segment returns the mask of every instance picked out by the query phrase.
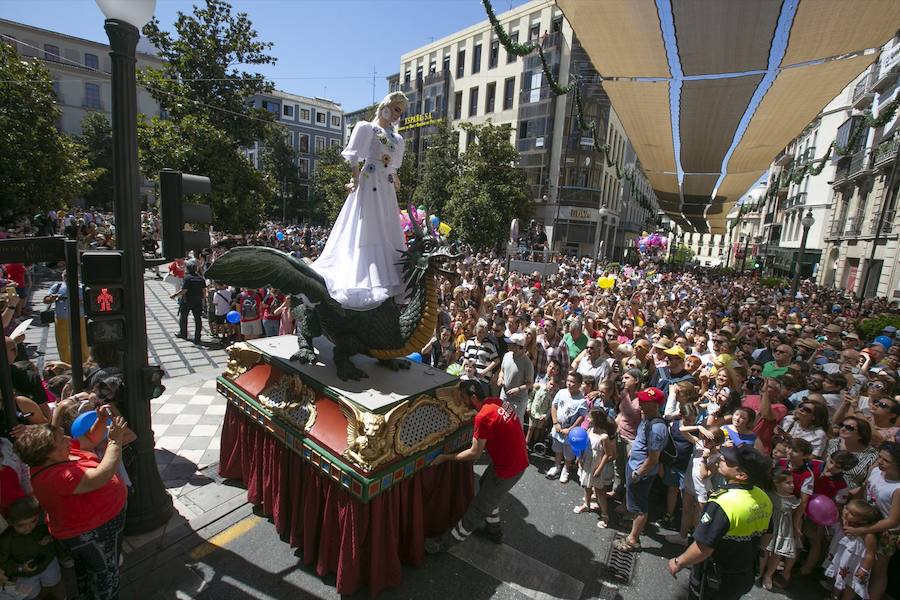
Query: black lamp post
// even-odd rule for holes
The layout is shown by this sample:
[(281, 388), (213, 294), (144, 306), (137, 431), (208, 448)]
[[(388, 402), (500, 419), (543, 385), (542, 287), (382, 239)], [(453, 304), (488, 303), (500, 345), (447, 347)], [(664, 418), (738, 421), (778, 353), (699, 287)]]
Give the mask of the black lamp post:
[(117, 248), (123, 252), (123, 278), (127, 285), (127, 296), (124, 303), (125, 337), (123, 357), (126, 397), (121, 410), (138, 439), (131, 444), (133, 458), (127, 466), (134, 491), (129, 498), (125, 527), (128, 534), (144, 533), (165, 524), (172, 514), (172, 500), (165, 490), (156, 465), (148, 395), (144, 389), (143, 380), (148, 363), (141, 235), (137, 138), (136, 60), (135, 53), (140, 34), (138, 29), (153, 16), (156, 0), (96, 0), (106, 17), (105, 28), (109, 38), (112, 69), (112, 132), (115, 223)]
[(801, 266), (806, 247), (809, 230), (814, 223), (814, 218), (811, 209), (808, 209), (807, 214), (801, 219), (801, 223), (803, 230), (800, 248), (797, 257), (794, 274), (792, 282), (790, 297), (792, 301), (796, 297), (800, 276)]

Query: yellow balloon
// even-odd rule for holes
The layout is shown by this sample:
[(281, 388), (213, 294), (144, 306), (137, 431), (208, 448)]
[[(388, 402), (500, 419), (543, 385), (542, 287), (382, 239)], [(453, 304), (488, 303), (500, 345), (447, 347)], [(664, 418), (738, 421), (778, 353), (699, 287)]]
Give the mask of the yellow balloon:
[(601, 289), (609, 289), (615, 286), (615, 277), (602, 277), (598, 279), (598, 284)]

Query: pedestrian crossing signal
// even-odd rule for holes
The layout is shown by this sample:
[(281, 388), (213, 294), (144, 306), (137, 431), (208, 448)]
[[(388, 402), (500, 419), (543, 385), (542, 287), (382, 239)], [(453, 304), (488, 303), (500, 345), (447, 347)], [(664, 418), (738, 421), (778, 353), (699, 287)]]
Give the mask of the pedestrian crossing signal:
[(123, 307), (123, 291), (121, 287), (105, 286), (93, 286), (86, 289), (85, 296), (86, 300), (85, 313), (89, 316), (108, 316), (121, 314)]

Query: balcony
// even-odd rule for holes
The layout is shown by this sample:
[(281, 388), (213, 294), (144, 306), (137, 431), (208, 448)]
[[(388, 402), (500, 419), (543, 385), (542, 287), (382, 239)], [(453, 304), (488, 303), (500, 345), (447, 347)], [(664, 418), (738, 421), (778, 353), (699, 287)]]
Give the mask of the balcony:
[(793, 158), (792, 155), (785, 151), (787, 149), (783, 149), (775, 158), (773, 162), (774, 165), (783, 167), (789, 165)]
[(872, 91), (880, 91), (895, 79), (900, 71), (900, 43), (896, 43), (890, 48), (886, 48), (882, 51), (880, 59), (878, 63), (878, 71), (872, 85)]
[(797, 161), (800, 166), (804, 166), (816, 159), (815, 158), (815, 154), (816, 150), (815, 146), (809, 146), (797, 157)]
[(889, 163), (897, 156), (898, 148), (900, 145), (900, 136), (895, 134), (892, 138), (881, 142), (873, 152), (873, 168), (877, 168)]
[(785, 212), (790, 210), (801, 209), (806, 205), (807, 192), (800, 192), (789, 198), (785, 203), (783, 209)]
[(559, 45), (561, 40), (561, 32), (557, 31), (549, 34), (543, 37), (541, 41), (541, 46), (545, 51), (549, 49), (553, 48)]
[(852, 106), (857, 109), (862, 109), (869, 108), (874, 98), (874, 91), (871, 89), (878, 76), (877, 64), (872, 67), (869, 72), (865, 74), (855, 86), (852, 95)]
[[(893, 224), (896, 211), (895, 209), (889, 209), (885, 211), (884, 217), (881, 223), (881, 228), (880, 235), (889, 235), (893, 232)], [(870, 225), (870, 231), (872, 235), (879, 235), (877, 231), (878, 227), (879, 219), (880, 216), (880, 212), (872, 217)]]
[(765, 215), (764, 220), (764, 224), (772, 224), (774, 220), (775, 213), (773, 212), (774, 213), (769, 213)]
[(845, 228), (844, 229), (844, 235), (847, 237), (858, 237), (861, 232), (862, 227), (862, 223), (864, 219), (864, 214), (857, 212), (856, 216), (847, 219)]
[(869, 155), (864, 149), (854, 153), (849, 162), (848, 171), (848, 177), (853, 178), (865, 174), (869, 169)]
[(428, 86), (433, 84), (442, 83), (448, 78), (449, 72), (443, 70), (430, 73), (424, 77), (423, 82), (423, 87)]

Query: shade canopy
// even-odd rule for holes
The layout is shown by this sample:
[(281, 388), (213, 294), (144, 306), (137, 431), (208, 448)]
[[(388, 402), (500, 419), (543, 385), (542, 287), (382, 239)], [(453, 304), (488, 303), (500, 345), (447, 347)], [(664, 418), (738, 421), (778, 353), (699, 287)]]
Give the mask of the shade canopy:
[(777, 154), (810, 123), (823, 108), (878, 57), (878, 49), (900, 29), (900, 3), (896, 0), (867, 0), (863, 2), (829, 0), (556, 0), (604, 81), (603, 85), (625, 128), (659, 200), (661, 209), (688, 231), (724, 233), (726, 216), (735, 203), (763, 174)]

